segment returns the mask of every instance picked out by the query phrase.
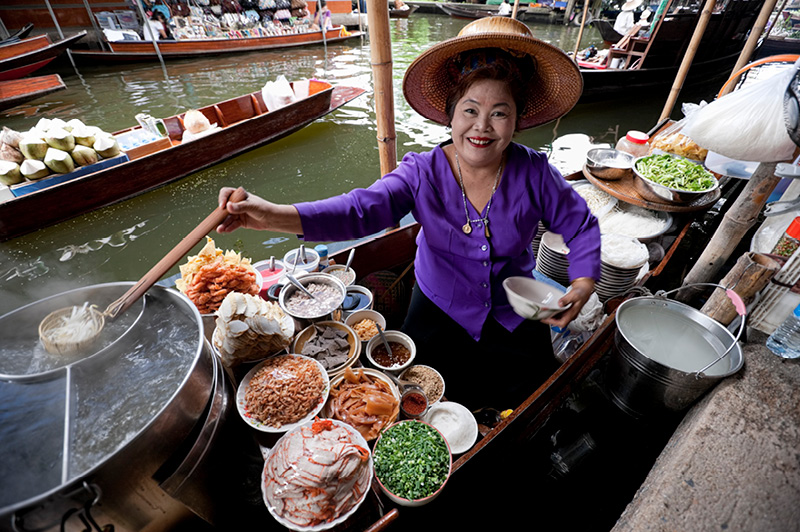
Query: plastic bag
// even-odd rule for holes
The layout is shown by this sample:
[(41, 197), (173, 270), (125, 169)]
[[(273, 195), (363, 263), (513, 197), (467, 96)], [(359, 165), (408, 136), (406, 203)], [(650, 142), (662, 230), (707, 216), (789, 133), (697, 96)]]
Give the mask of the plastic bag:
[(716, 100), (693, 114), (684, 127), (683, 133), (705, 148), (730, 158), (740, 160), (766, 162), (777, 162), (786, 160), (792, 157), (796, 146), (788, 134), (784, 121), (784, 95), (800, 64), (799, 60), (793, 67), (762, 81), (757, 81), (739, 90), (730, 93)]
[(650, 152), (659, 151), (673, 154), (690, 159), (703, 162), (707, 156), (708, 150), (700, 146), (682, 132), (691, 116), (699, 110), (707, 105), (704, 100), (700, 104), (686, 103), (682, 104), (682, 111), (685, 117), (679, 121), (672, 124), (650, 139)]
[(280, 75), (275, 82), (268, 81), (262, 89), (262, 96), (269, 112), (290, 104), (296, 101), (296, 97), (292, 88), (285, 76)]

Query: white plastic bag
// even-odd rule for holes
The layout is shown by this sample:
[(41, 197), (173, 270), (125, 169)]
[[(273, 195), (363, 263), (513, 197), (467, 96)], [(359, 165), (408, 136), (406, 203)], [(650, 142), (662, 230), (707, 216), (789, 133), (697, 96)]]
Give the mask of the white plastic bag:
[(733, 159), (749, 161), (770, 162), (779, 162), (791, 158), (796, 146), (788, 134), (784, 120), (784, 94), (798, 68), (797, 62), (795, 66), (761, 81), (757, 81), (739, 90), (729, 93), (691, 114), (682, 131), (687, 136), (704, 148)]
[(280, 75), (275, 82), (268, 81), (262, 89), (262, 95), (268, 111), (273, 111), (290, 104), (296, 101), (296, 97), (290, 84), (284, 76)]

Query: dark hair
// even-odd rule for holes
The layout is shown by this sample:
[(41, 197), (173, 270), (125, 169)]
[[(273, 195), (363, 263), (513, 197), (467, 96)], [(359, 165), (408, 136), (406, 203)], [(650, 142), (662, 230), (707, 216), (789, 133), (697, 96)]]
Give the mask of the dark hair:
[(516, 106), (516, 125), (519, 126), (520, 120), (527, 103), (527, 87), (535, 68), (533, 61), (529, 59), (517, 59), (504, 51), (490, 51), (491, 61), (487, 63), (481, 56), (480, 66), (462, 74), (465, 69), (463, 65), (469, 65), (476, 62), (475, 55), (487, 54), (482, 49), (455, 58), (450, 66), (455, 82), (448, 97), (446, 107), (448, 118), (452, 121), (457, 103), (474, 83), (483, 80), (493, 80), (505, 82), (508, 87)]

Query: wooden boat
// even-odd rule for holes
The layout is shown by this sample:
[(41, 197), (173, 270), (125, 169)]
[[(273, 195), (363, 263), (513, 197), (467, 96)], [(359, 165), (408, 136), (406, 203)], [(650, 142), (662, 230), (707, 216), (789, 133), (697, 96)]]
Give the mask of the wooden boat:
[[(210, 55), (238, 53), (321, 44), (323, 43), (322, 32), (307, 32), (302, 33), (231, 39), (190, 39), (171, 41), (161, 41), (157, 43), (161, 56), (166, 60), (196, 57), (206, 57)], [(72, 56), (77, 59), (101, 63), (112, 62), (158, 61), (158, 55), (151, 41), (127, 40), (108, 42), (111, 51), (71, 50)], [(326, 31), (324, 42), (328, 44), (336, 43), (361, 36), (361, 32), (356, 31), (343, 33), (344, 27), (335, 27)]]
[[(134, 148), (121, 157), (97, 163), (102, 169), (80, 176), (81, 167), (71, 174), (54, 175), (38, 181), (22, 183), (0, 191), (0, 240), (7, 240), (95, 209), (130, 198), (187, 176), (192, 173), (289, 135), (366, 92), (358, 87), (333, 87), (325, 82), (311, 81), (309, 97), (273, 111), (268, 111), (260, 91), (198, 109), (212, 122), (218, 124), (218, 130), (189, 142), (181, 142), (184, 130), (181, 114), (164, 119), (170, 137)], [(123, 135), (140, 127), (118, 131), (114, 135)], [(103, 169), (109, 161), (120, 163)], [(14, 193), (14, 197), (8, 198), (8, 192)]]
[(777, 36), (770, 36), (766, 39), (762, 38), (753, 56), (752, 60), (760, 59), (774, 55), (793, 54), (800, 54), (800, 39)]
[(0, 81), (21, 78), (45, 66), (66, 50), (70, 46), (75, 43), (86, 35), (86, 31), (82, 31), (74, 35), (53, 43), (47, 34), (10, 42), (0, 45)]
[(390, 18), (407, 18), (414, 12), (419, 8), (417, 6), (409, 5), (407, 9), (390, 9), (389, 16), (390, 14)]
[(8, 43), (17, 41), (24, 38), (28, 37), (34, 26), (34, 23), (28, 23), (15, 33), (4, 39), (0, 40), (0, 45)]
[(64, 90), (66, 86), (58, 74), (13, 80), (0, 81), (0, 110), (6, 109), (59, 90)]
[[(661, 23), (656, 25), (651, 38), (639, 37), (630, 38), (622, 47), (615, 46), (610, 49), (607, 62), (599, 68), (581, 69), (584, 81), (583, 102), (620, 98), (646, 90), (650, 96), (668, 92), (677, 73), (698, 21), (701, 12), (673, 12), (669, 11)], [(747, 36), (761, 9), (762, 1), (732, 0), (720, 11), (712, 14), (702, 38), (683, 87), (695, 86), (719, 80), (729, 75), (746, 41)], [(615, 58), (622, 59), (624, 68), (608, 68)]]
[[(467, 19), (476, 19), (491, 16), (511, 16), (509, 15), (499, 15), (498, 10), (498, 6), (484, 5), (480, 4), (476, 5), (470, 4), (441, 3), (437, 6), (447, 14), (454, 18)], [(518, 19), (522, 11), (518, 11)]]
[(599, 31), (604, 42), (608, 46), (614, 45), (624, 37), (614, 30), (612, 21), (602, 19), (595, 19), (590, 22), (590, 24)]

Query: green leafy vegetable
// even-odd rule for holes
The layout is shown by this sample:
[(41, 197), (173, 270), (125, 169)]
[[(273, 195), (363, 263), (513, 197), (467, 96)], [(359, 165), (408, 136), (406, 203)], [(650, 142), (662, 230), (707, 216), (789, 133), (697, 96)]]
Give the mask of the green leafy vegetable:
[(675, 157), (667, 154), (656, 154), (641, 158), (636, 163), (635, 169), (643, 177), (658, 184), (674, 189), (699, 192), (713, 188), (716, 182), (713, 176), (700, 165), (679, 157)]
[(392, 493), (400, 497), (412, 500), (428, 497), (437, 491), (444, 483), (449, 473), (450, 465), (450, 458), (447, 446), (441, 434), (428, 425), (420, 422), (410, 421), (394, 425), (386, 430), (376, 444), (373, 454), (375, 473), (383, 485)]

